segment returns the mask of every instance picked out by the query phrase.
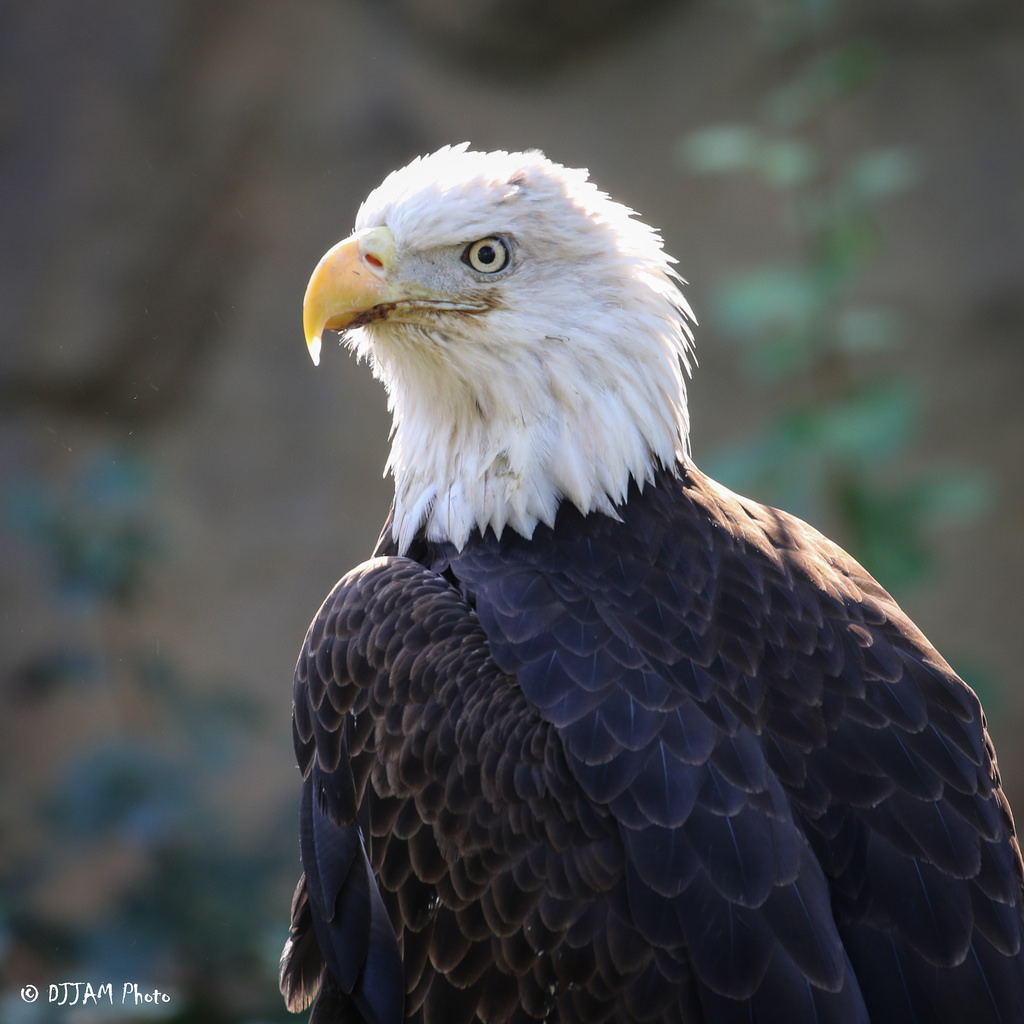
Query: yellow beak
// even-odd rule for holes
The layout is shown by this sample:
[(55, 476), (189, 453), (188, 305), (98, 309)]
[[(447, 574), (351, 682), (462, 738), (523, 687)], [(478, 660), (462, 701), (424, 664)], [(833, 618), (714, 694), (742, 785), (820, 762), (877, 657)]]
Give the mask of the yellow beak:
[(394, 302), (388, 277), (393, 264), (395, 251), (394, 239), (389, 229), (382, 226), (360, 231), (334, 246), (321, 258), (308, 283), (303, 304), (303, 323), (307, 348), (314, 364), (319, 365), (322, 334), (324, 330), (342, 331), (349, 327), (382, 318), (386, 315), (388, 302)]

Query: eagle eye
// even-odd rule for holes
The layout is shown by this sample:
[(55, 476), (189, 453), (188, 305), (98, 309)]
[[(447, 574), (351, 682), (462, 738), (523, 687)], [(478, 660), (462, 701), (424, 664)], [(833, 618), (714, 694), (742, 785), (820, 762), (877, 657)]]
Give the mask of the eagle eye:
[(508, 243), (500, 237), (492, 236), (468, 244), (461, 257), (463, 262), (479, 273), (488, 274), (494, 274), (504, 269), (510, 263), (511, 255)]

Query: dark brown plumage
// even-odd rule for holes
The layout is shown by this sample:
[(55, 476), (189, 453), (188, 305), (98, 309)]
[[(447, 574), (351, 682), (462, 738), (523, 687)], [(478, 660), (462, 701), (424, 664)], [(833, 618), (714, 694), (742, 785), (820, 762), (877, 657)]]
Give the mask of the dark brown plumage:
[(386, 529), (376, 558), (347, 574), (317, 613), (298, 661), (294, 694), (295, 745), (303, 778), (301, 880), (280, 979), (290, 1009), (301, 1009), (320, 991), (310, 1020), (455, 1024), (541, 1021), (802, 1024), (1006, 1024), (1024, 1020), (1021, 858), (978, 701), (877, 583), (844, 552), (797, 519), (730, 494), (687, 465), (659, 471), (642, 490), (634, 483), (616, 518), (561, 505), (553, 527), (538, 525), (532, 537), (474, 531), (462, 549), (418, 537), (400, 558)]

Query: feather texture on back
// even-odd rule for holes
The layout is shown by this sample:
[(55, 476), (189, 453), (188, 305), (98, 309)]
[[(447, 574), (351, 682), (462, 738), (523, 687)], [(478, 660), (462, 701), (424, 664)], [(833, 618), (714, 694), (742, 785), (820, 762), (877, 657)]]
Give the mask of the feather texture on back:
[[(693, 470), (662, 474), (641, 493), (635, 486), (615, 518), (563, 508), (553, 528), (539, 528), (533, 537), (477, 535), (461, 550), (421, 541), (404, 558), (385, 553), (348, 574), (328, 599), (311, 628), (296, 674), (295, 741), (305, 779), (303, 854), (310, 903), (337, 911), (316, 929), (319, 948), (287, 959), (282, 977), (305, 993), (318, 954), (368, 1023), (401, 1020), (394, 993), (404, 967), (405, 1015), (424, 1022), (615, 1021), (872, 1024), (1012, 1021), (1024, 1017), (1020, 858), (977, 700), (875, 582), (838, 548), (794, 518), (733, 496)], [(294, 949), (308, 930), (300, 887)], [(379, 898), (395, 930), (383, 928)]]

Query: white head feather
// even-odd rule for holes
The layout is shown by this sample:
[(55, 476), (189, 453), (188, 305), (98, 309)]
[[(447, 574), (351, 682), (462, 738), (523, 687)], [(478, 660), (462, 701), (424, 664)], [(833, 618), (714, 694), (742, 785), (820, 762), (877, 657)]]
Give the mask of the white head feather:
[[(587, 180), (587, 172), (563, 167), (536, 153), (474, 152), (466, 144), (444, 148), (392, 173), (360, 206), (355, 229), (387, 226), (395, 239), (395, 264), (401, 278), (487, 303), (485, 312), (430, 311), (421, 318), (383, 319), (347, 333), (347, 343), (368, 361), (387, 389), (393, 421), (391, 454), (387, 466), (396, 481), (394, 537), (402, 552), (421, 528), (429, 539), (463, 546), (473, 529), (513, 530), (530, 537), (538, 522), (552, 524), (560, 502), (567, 499), (583, 511), (614, 515), (633, 477), (642, 487), (659, 467), (672, 467), (688, 453), (688, 420), (683, 369), (689, 370), (692, 316), (658, 234)], [(513, 255), (508, 268), (494, 275), (477, 274), (460, 259), (468, 244), (490, 235), (508, 240)]]

